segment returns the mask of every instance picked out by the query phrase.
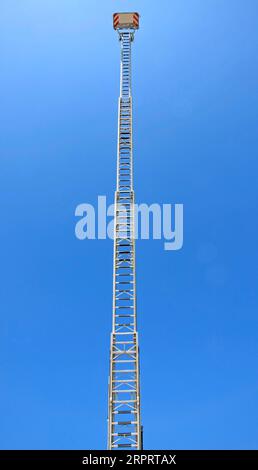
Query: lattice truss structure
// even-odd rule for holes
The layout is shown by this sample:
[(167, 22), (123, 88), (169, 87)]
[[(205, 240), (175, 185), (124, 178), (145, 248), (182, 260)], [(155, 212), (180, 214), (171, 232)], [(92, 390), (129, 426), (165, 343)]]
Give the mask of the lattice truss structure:
[(113, 314), (110, 355), (109, 398), (108, 421), (108, 449), (114, 450), (119, 449), (142, 449), (142, 435), (140, 409), (139, 362), (139, 354), (136, 309), (135, 260), (134, 210), (132, 122), (131, 69), (131, 49), (135, 28), (123, 28), (118, 29), (121, 48), (120, 92), (118, 114), (117, 186), (115, 194), (115, 204), (113, 294)]

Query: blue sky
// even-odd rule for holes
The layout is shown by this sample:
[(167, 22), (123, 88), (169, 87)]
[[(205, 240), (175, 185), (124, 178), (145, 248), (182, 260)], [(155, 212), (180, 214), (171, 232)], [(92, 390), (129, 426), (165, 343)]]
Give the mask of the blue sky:
[(137, 202), (184, 203), (184, 246), (180, 252), (165, 252), (161, 241), (137, 241), (137, 270), (138, 304), (141, 356), (142, 408), (145, 449), (258, 449), (257, 246), (257, 168), (258, 69), (257, 58), (258, 36), (257, 19), (258, 3), (254, 0), (163, 0), (158, 3), (151, 0), (101, 0), (2, 0), (0, 7), (0, 155), (1, 220), (0, 243), (1, 270), (0, 363), (0, 449), (102, 449), (106, 447), (107, 387), (112, 298), (112, 241), (79, 241), (74, 237), (75, 207), (82, 202), (95, 204), (98, 195), (107, 195), (111, 204), (115, 187), (117, 104), (119, 89), (119, 45), (112, 27), (112, 12), (138, 10), (141, 15), (141, 27), (133, 47), (133, 65), (135, 188)]

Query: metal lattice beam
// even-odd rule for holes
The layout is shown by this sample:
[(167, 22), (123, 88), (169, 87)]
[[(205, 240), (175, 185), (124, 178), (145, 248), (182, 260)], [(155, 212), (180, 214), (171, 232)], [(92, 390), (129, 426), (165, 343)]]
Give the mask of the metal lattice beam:
[[(113, 283), (113, 316), (110, 353), (109, 399), (108, 412), (108, 449), (142, 449), (140, 406), (139, 355), (136, 308), (135, 261), (134, 211), (132, 120), (131, 71), (131, 47), (136, 27), (128, 28), (128, 23), (125, 29), (120, 25), (118, 30), (121, 48), (120, 94), (119, 101), (117, 168), (117, 184), (115, 196), (114, 254)], [(128, 15), (125, 20), (128, 22)], [(119, 22), (115, 17), (114, 21)]]

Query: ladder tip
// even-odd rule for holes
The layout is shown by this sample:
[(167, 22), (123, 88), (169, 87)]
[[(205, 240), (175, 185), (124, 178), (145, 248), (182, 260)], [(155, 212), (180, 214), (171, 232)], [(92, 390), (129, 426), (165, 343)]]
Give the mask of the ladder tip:
[(114, 13), (113, 16), (113, 27), (115, 30), (128, 29), (132, 29), (134, 30), (139, 29), (139, 20), (140, 16), (139, 13), (135, 12), (125, 12), (123, 13)]

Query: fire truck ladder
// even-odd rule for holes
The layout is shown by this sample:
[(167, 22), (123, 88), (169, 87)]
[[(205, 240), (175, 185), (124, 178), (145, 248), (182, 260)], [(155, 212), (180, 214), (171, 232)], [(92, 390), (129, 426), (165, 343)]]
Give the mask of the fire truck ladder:
[(142, 449), (142, 434), (140, 410), (139, 361), (139, 354), (136, 309), (135, 262), (134, 211), (132, 136), (132, 108), (131, 85), (131, 45), (134, 38), (134, 29), (118, 29), (121, 48), (120, 93), (118, 111), (119, 116), (118, 123), (117, 181), (115, 197), (114, 242), (113, 295), (113, 315), (110, 354), (109, 398), (108, 413), (108, 449), (112, 450), (129, 448), (133, 450)]

